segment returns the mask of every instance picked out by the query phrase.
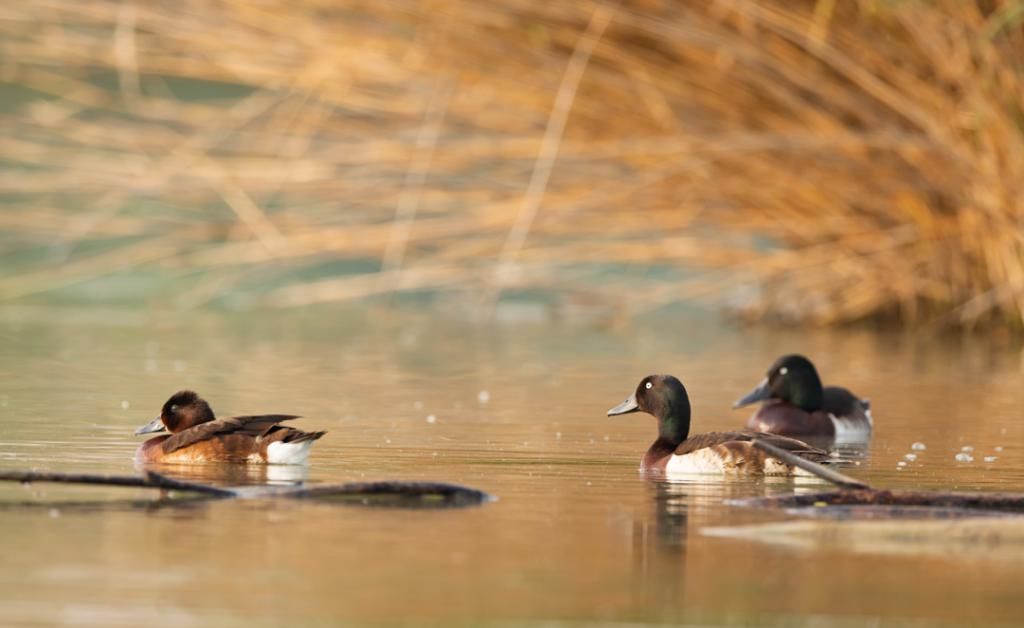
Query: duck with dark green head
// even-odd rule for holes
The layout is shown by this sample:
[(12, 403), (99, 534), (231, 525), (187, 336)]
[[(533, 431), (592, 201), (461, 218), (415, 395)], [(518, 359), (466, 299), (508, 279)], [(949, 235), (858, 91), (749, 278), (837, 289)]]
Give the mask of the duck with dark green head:
[(829, 458), (828, 454), (799, 440), (782, 436), (752, 432), (711, 432), (690, 436), (691, 408), (686, 389), (676, 377), (669, 375), (650, 375), (642, 379), (633, 395), (607, 413), (612, 416), (642, 411), (652, 415), (658, 420), (659, 435), (641, 460), (641, 471), (657, 474), (678, 475), (697, 473), (713, 473), (731, 475), (768, 475), (791, 476), (803, 472), (753, 446), (753, 438), (759, 438), (796, 455), (815, 462), (823, 462)]
[(836, 386), (824, 387), (814, 366), (806, 357), (796, 354), (779, 357), (769, 368), (766, 376), (757, 387), (733, 405), (737, 408), (761, 401), (764, 402), (747, 422), (746, 429), (839, 444), (851, 444), (866, 443), (870, 438), (873, 426), (869, 400), (857, 397), (847, 389)]

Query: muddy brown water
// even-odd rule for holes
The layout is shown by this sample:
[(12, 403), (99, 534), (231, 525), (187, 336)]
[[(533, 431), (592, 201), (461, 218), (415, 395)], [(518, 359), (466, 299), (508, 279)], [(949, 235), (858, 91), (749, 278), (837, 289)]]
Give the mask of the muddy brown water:
[[(777, 354), (798, 350), (813, 358), (826, 382), (842, 383), (872, 400), (877, 428), (869, 449), (845, 472), (878, 486), (1024, 492), (1022, 351), (1011, 342), (856, 331), (835, 332), (734, 327), (697, 314), (664, 314), (614, 326), (572, 321), (516, 320), (478, 326), (456, 315), (327, 309), (247, 314), (10, 307), (0, 310), (0, 468), (133, 474), (134, 428), (152, 418), (174, 390), (194, 387), (222, 414), (285, 412), (304, 415), (297, 426), (328, 430), (307, 468), (174, 468), (165, 471), (183, 478), (231, 485), (302, 480), (312, 484), (377, 479), (439, 480), (467, 484), (499, 496), (496, 502), (463, 509), (411, 510), (276, 500), (196, 501), (161, 506), (146, 490), (38, 485), (0, 485), (0, 607), (4, 623), (122, 626), (557, 623), (858, 624), (870, 622), (1016, 623), (1024, 619), (1024, 551), (993, 536), (976, 552), (969, 544), (865, 542), (817, 542), (789, 543), (703, 531), (802, 520), (787, 513), (754, 511), (722, 504), (728, 498), (827, 488), (815, 482), (779, 480), (653, 482), (637, 475), (638, 459), (655, 434), (653, 418), (638, 414), (610, 419), (604, 415), (648, 373), (671, 372), (691, 391), (696, 431), (736, 428), (747, 418), (729, 404), (755, 384)], [(973, 462), (954, 459), (969, 446)]]

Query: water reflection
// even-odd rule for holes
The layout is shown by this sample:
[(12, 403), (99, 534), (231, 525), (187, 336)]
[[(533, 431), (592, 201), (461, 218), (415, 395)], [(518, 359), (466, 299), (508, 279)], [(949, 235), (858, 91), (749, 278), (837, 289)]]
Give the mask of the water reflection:
[[(74, 609), (117, 608), (128, 598), (138, 605), (125, 625), (158, 624), (168, 611), (187, 609), (194, 623), (217, 625), (263, 621), (269, 624), (401, 623), (478, 624), (496, 618), (519, 621), (730, 623), (749, 625), (839, 619), (1014, 623), (1024, 614), (1019, 588), (1024, 568), (1016, 561), (979, 561), (966, 542), (954, 556), (875, 554), (870, 541), (852, 552), (841, 544), (817, 544), (799, 552), (752, 540), (707, 536), (703, 530), (793, 519), (789, 514), (725, 506), (726, 499), (829, 488), (809, 480), (638, 480), (635, 465), (653, 436), (650, 417), (606, 421), (606, 400), (650, 372), (675, 372), (690, 390), (700, 431), (736, 430), (746, 419), (729, 410), (734, 397), (749, 387), (749, 372), (784, 352), (803, 351), (851, 389), (871, 396), (878, 415), (871, 444), (839, 452), (847, 473), (876, 487), (1024, 490), (1024, 424), (1017, 419), (1024, 402), (1019, 349), (992, 343), (892, 337), (870, 332), (728, 328), (702, 320), (664, 320), (607, 329), (541, 325), (478, 327), (421, 313), (387, 319), (364, 307), (358, 312), (139, 314), (129, 324), (76, 318), (73, 313), (0, 317), (5, 344), (0, 356), (0, 467), (131, 474), (134, 428), (175, 389), (198, 388), (217, 398), (226, 413), (269, 405), (303, 414), (311, 429), (328, 429), (307, 467), (194, 465), (155, 468), (176, 479), (230, 487), (311, 486), (377, 479), (445, 480), (480, 487), (500, 499), (481, 508), (417, 510), (346, 508), (305, 500), (255, 499), (173, 502), (137, 493), (97, 493), (95, 501), (55, 489), (36, 499), (0, 487), (1, 605), (25, 624), (108, 624)], [(976, 448), (974, 463), (954, 460), (968, 445)], [(246, 564), (246, 579), (231, 577)]]
[(40, 512), (52, 518), (75, 514), (97, 514), (121, 512), (133, 512), (152, 513), (163, 511), (191, 520), (199, 516), (204, 508), (211, 502), (223, 498), (212, 496), (176, 495), (160, 494), (148, 499), (133, 498), (125, 499), (116, 497), (86, 500), (76, 499), (0, 501), (0, 512)]
[(822, 551), (840, 551), (874, 555), (917, 555), (956, 556), (973, 560), (1020, 561), (1024, 556), (1024, 522), (1019, 518), (991, 513), (983, 514), (947, 509), (937, 512), (933, 509), (891, 509), (882, 519), (876, 518), (879, 509), (855, 509), (850, 509), (835, 518), (776, 522), (752, 525), (709, 527), (703, 530), (704, 534), (722, 538), (743, 539), (803, 552)]
[(134, 468), (140, 472), (151, 471), (181, 481), (227, 487), (270, 485), (289, 486), (303, 483), (310, 477), (310, 468), (306, 465), (236, 464), (224, 463), (184, 464), (145, 464), (135, 463)]
[(665, 567), (683, 566), (691, 527), (696, 529), (720, 518), (721, 505), (727, 500), (756, 495), (764, 495), (766, 491), (784, 491), (795, 486), (794, 480), (787, 478), (767, 478), (763, 480), (728, 480), (712, 476), (695, 476), (686, 479), (649, 477), (645, 481), (651, 515), (634, 520), (633, 542), (636, 571), (648, 575), (655, 567), (659, 577), (664, 575)]

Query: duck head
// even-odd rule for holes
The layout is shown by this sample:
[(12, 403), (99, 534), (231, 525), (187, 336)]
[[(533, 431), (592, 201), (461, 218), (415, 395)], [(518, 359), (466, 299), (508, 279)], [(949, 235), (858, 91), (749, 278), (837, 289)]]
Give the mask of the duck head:
[(777, 400), (792, 404), (808, 412), (813, 412), (822, 408), (823, 392), (821, 381), (812, 363), (803, 355), (791, 354), (779, 358), (770, 367), (765, 378), (748, 394), (735, 402), (733, 408), (739, 408), (759, 401)]
[(180, 432), (199, 424), (214, 420), (215, 416), (208, 403), (192, 391), (179, 391), (170, 397), (164, 404), (160, 415), (148, 424), (140, 427), (135, 431), (136, 435), (158, 432), (166, 430), (172, 433)]
[(607, 412), (609, 417), (641, 411), (652, 415), (659, 421), (659, 436), (677, 444), (687, 439), (690, 426), (691, 408), (686, 389), (678, 379), (671, 375), (649, 375), (641, 380), (633, 394), (624, 401)]

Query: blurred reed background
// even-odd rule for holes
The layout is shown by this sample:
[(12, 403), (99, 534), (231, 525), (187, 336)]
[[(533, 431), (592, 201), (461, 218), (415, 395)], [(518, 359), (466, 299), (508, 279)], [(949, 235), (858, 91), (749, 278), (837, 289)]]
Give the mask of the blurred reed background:
[(510, 291), (538, 290), (622, 303), (630, 312), (700, 298), (746, 317), (827, 324), (873, 319), (958, 326), (1024, 323), (1024, 2), (957, 0), (535, 2), (152, 1), (34, 0), (0, 6), (0, 117), (0, 300), (30, 301), (65, 295), (88, 300), (158, 301), (182, 308), (228, 302), (253, 306), (293, 306), (409, 292), (465, 296), (485, 310)]

